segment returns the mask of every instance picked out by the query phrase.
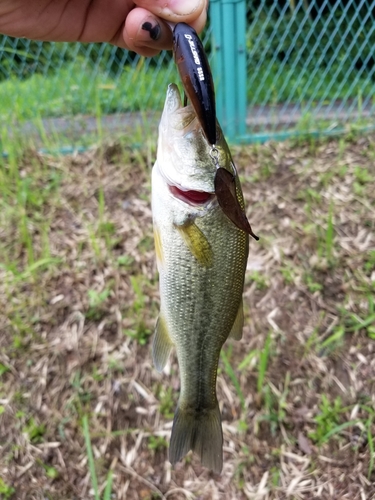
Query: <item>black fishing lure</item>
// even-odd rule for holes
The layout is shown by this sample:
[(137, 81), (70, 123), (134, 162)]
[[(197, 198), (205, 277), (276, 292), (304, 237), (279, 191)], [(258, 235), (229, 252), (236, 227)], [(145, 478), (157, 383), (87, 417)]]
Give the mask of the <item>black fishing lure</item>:
[(201, 41), (195, 30), (187, 24), (183, 23), (177, 23), (173, 29), (173, 48), (174, 58), (187, 96), (190, 100), (208, 142), (213, 145), (216, 143), (216, 109), (214, 85), (210, 67)]

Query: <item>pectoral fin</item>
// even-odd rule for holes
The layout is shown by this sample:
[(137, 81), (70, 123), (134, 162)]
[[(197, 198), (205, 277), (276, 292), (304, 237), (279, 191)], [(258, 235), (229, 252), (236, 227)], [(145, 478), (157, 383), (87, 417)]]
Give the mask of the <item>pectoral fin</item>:
[(187, 246), (191, 252), (201, 265), (208, 267), (212, 266), (213, 260), (213, 252), (209, 242), (204, 234), (198, 227), (194, 222), (188, 221), (190, 222), (181, 226), (176, 226), (180, 233)]
[(243, 331), (244, 318), (243, 309), (243, 303), (242, 299), (238, 310), (237, 315), (228, 338), (232, 338), (235, 340), (241, 340)]
[(165, 321), (162, 315), (160, 315), (157, 321), (153, 342), (153, 346), (152, 350), (153, 360), (157, 371), (161, 372), (165, 366), (167, 362), (170, 352), (173, 346), (173, 342), (171, 340), (166, 326)]

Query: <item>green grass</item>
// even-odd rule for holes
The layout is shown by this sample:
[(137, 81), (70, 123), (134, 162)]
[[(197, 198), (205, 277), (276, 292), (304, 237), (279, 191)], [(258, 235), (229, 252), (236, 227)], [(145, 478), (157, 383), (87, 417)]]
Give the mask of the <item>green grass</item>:
[(270, 352), (271, 338), (271, 333), (268, 333), (265, 342), (264, 346), (259, 356), (259, 364), (258, 371), (257, 387), (258, 395), (263, 391), (265, 378), (269, 361)]
[[(94, 496), (95, 500), (101, 500), (98, 484), (98, 482), (95, 465), (95, 461), (93, 453), (90, 435), (88, 418), (85, 414), (82, 419), (82, 425), (83, 433), (85, 441), (90, 473), (92, 487), (94, 491)], [(113, 477), (112, 472), (113, 471), (109, 470), (106, 481), (106, 484), (103, 495), (102, 500), (111, 500), (112, 488)]]
[(6, 80), (0, 83), (0, 123), (8, 123), (16, 120), (34, 120), (39, 117), (55, 117), (80, 114), (98, 115), (98, 107), (104, 113), (122, 112), (157, 109), (161, 109), (164, 101), (164, 90), (170, 81), (178, 81), (173, 66), (159, 68), (156, 72), (154, 68), (148, 68), (145, 63), (145, 59), (141, 59), (138, 65), (134, 68), (125, 67), (119, 77), (115, 78), (104, 72), (95, 72), (82, 60), (66, 64), (57, 72), (46, 75), (36, 74), (25, 80), (21, 81), (14, 78)]
[(374, 87), (370, 79), (362, 77), (357, 79), (355, 71), (351, 70), (349, 65), (343, 67), (339, 73), (338, 78), (336, 73), (337, 64), (328, 69), (323, 67), (316, 72), (313, 64), (304, 68), (300, 67), (294, 68), (289, 65), (283, 65), (279, 62), (271, 63), (265, 59), (261, 66), (255, 70), (252, 66), (249, 72), (247, 96), (250, 104), (281, 104), (286, 102), (303, 104), (309, 101), (321, 104), (328, 105), (332, 99), (338, 100), (345, 99), (357, 99), (360, 95), (373, 97)]
[(0, 478), (0, 497), (6, 499), (8, 499), (12, 497), (15, 492), (15, 489), (11, 486), (4, 482), (2, 478)]
[(224, 349), (221, 352), (221, 358), (223, 362), (225, 370), (232, 382), (241, 403), (241, 407), (244, 412), (245, 408), (245, 398), (240, 385), (239, 381), (235, 372), (230, 362), (231, 352), (231, 347), (230, 345), (226, 352)]

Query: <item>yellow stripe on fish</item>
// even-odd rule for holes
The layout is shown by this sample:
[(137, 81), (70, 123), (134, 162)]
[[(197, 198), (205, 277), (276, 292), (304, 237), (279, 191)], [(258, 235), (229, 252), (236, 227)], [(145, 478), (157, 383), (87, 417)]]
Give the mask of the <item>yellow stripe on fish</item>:
[(164, 260), (162, 244), (159, 230), (155, 225), (154, 228), (154, 240), (156, 257), (159, 264), (162, 265)]

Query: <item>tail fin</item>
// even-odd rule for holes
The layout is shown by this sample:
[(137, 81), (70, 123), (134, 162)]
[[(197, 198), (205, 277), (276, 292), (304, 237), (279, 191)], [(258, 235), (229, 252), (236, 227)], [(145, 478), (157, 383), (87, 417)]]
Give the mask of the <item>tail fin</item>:
[(214, 409), (197, 411), (190, 409), (185, 409), (177, 408), (174, 419), (170, 444), (169, 455), (169, 459), (173, 465), (182, 458), (191, 450), (197, 453), (201, 460), (202, 465), (212, 470), (217, 473), (221, 473), (223, 463), (222, 454), (223, 439), (221, 421), (220, 411), (218, 403)]

